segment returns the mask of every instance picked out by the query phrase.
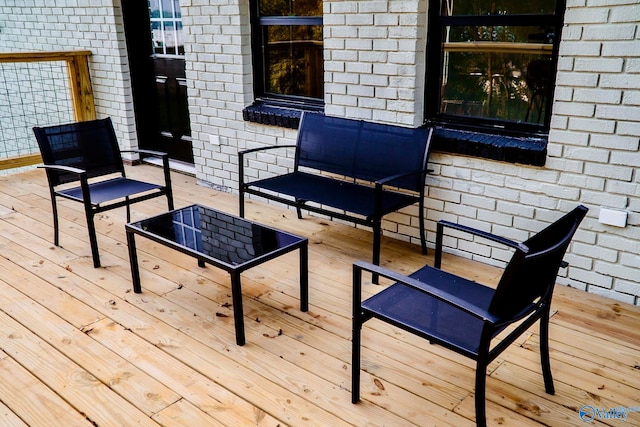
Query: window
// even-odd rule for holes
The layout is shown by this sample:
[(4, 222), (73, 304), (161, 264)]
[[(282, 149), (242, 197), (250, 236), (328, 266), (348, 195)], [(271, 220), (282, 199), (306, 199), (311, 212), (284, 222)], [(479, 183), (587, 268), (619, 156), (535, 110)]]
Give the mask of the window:
[(522, 133), (539, 134), (548, 132), (550, 118), (559, 40), (565, 4), (565, 0), (430, 0), (429, 25), (426, 117), (447, 125), (490, 130), (496, 133)]
[(180, 11), (179, 0), (149, 0), (149, 9), (151, 21), (152, 32), (153, 52), (159, 55), (175, 55), (184, 56), (183, 26)]
[(275, 104), (291, 106), (322, 106), (324, 89), (323, 60), (323, 35), (322, 0), (253, 0), (251, 4), (252, 8), (252, 32), (254, 79), (254, 90), (257, 100)]

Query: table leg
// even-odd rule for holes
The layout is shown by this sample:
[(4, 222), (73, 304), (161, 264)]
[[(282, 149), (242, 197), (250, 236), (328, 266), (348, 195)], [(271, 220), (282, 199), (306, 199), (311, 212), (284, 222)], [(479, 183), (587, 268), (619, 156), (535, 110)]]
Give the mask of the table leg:
[(241, 276), (240, 272), (234, 271), (230, 273), (231, 277), (231, 282), (232, 298), (234, 317), (236, 340), (237, 345), (241, 346), (245, 344), (245, 338), (243, 312), (242, 296), (240, 276)]
[(308, 240), (305, 240), (303, 244), (301, 245), (299, 250), (300, 252), (300, 309), (303, 313), (308, 311)]
[(127, 231), (126, 233), (130, 264), (133, 285), (133, 289), (135, 293), (141, 293), (141, 284), (138, 263), (137, 253), (135, 243), (135, 233)]

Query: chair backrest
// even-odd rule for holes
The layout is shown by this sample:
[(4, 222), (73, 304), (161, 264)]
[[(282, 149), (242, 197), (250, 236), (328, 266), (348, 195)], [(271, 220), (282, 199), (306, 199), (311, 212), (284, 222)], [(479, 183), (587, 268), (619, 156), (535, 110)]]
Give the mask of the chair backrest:
[[(88, 177), (96, 177), (113, 173), (124, 173), (124, 167), (112, 122), (110, 118), (44, 127), (34, 127), (33, 130), (40, 149), (44, 164), (51, 165), (76, 167), (87, 171)], [(47, 175), (52, 186), (74, 181), (78, 179), (77, 175), (69, 173), (47, 169)]]
[(373, 181), (398, 174), (419, 170), (424, 173), (392, 183), (396, 186), (416, 191), (423, 187), (430, 142), (429, 128), (411, 128), (329, 116), (318, 113), (304, 113), (300, 122), (297, 144), (296, 166), (302, 166), (368, 181)]
[(588, 209), (581, 205), (570, 212), (523, 243), (529, 250), (527, 252), (517, 249), (505, 270), (497, 287), (489, 308), (490, 312), (504, 319), (511, 318), (524, 310), (539, 298), (550, 300), (561, 263), (572, 238)]

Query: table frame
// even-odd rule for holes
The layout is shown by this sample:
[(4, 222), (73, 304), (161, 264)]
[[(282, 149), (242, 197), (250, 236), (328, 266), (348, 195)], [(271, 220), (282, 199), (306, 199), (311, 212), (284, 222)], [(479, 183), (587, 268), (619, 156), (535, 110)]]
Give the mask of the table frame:
[[(293, 235), (284, 231), (267, 226), (223, 212), (220, 213), (266, 228), (295, 237), (298, 241), (240, 264), (231, 264), (217, 259), (137, 227), (130, 223), (125, 225), (134, 293), (142, 292), (135, 237), (136, 234), (180, 252), (196, 258), (200, 267), (210, 264), (226, 271), (230, 274), (236, 341), (237, 345), (241, 346), (245, 344), (244, 320), (241, 285), (241, 273), (251, 268), (290, 252), (299, 250), (300, 260), (300, 310), (304, 312), (308, 311), (308, 239)], [(188, 208), (186, 207), (167, 212), (161, 215), (167, 215)], [(200, 205), (193, 205), (216, 211), (221, 212), (214, 209)], [(156, 218), (151, 217), (144, 220)]]

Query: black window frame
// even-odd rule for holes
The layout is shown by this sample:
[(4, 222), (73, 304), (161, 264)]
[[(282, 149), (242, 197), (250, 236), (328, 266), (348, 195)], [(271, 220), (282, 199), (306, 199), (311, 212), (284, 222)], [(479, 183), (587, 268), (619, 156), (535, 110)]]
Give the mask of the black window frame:
[[(484, 132), (489, 134), (522, 137), (531, 136), (537, 138), (546, 137), (549, 131), (552, 114), (552, 108), (560, 43), (566, 5), (566, 0), (556, 0), (556, 8), (553, 14), (473, 15), (441, 16), (441, 0), (429, 0), (427, 46), (426, 50), (427, 66), (424, 109), (426, 122), (447, 129), (459, 129), (465, 131), (471, 131)], [(451, 26), (490, 25), (525, 26), (534, 26), (539, 24), (553, 26), (555, 32), (552, 47), (552, 75), (549, 91), (550, 95), (545, 101), (545, 109), (547, 113), (544, 122), (540, 125), (536, 124), (467, 116), (457, 116), (440, 112), (441, 94), (440, 82), (444, 52), (444, 28)]]
[[(285, 26), (294, 25), (323, 25), (323, 16), (260, 16), (260, 0), (250, 0), (250, 10), (252, 61), (254, 79), (253, 86), (255, 103), (247, 109), (250, 114), (245, 111), (245, 120), (264, 122), (264, 119), (258, 120), (253, 120), (253, 112), (257, 112), (257, 116), (266, 115), (265, 111), (272, 111), (276, 108), (299, 110), (324, 111), (324, 98), (314, 98), (301, 96), (267, 93), (265, 87), (265, 52), (264, 43), (266, 39), (264, 30), (268, 26), (281, 25)], [(290, 116), (291, 112), (282, 113)]]

